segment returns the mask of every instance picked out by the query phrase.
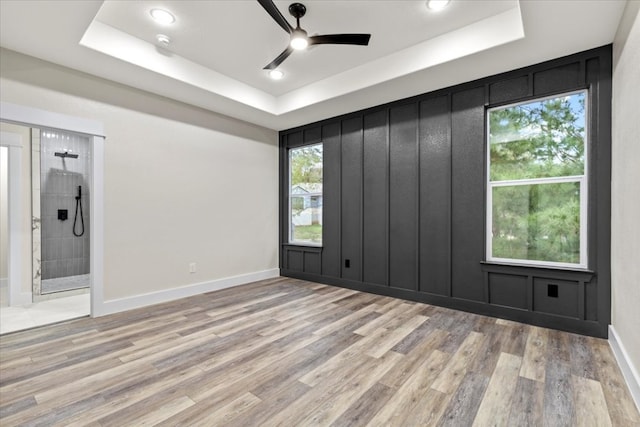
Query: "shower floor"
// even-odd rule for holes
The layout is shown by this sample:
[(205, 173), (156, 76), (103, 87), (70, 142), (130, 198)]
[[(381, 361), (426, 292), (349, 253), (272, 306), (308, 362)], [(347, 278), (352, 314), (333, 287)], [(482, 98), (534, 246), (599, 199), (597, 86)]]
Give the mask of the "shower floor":
[(47, 294), (72, 290), (87, 288), (90, 286), (90, 274), (80, 275), (41, 280), (41, 294)]

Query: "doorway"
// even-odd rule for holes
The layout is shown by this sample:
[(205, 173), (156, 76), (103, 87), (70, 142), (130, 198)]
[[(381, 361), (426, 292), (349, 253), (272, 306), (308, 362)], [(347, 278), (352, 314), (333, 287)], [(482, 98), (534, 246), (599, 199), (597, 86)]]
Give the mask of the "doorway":
[(32, 169), (33, 263), (33, 301), (37, 302), (89, 293), (91, 280), (90, 267), (90, 218), (91, 160), (91, 137), (82, 134), (52, 129), (32, 129), (32, 139), (31, 143), (33, 163)]
[[(2, 334), (90, 315), (90, 292), (91, 287), (90, 260), (90, 192), (91, 186), (90, 137), (59, 131), (53, 131), (11, 123), (1, 122), (0, 167), (0, 289), (0, 330)], [(77, 193), (70, 199), (78, 205), (76, 229), (69, 232), (75, 241), (67, 237), (64, 229), (42, 228), (42, 219), (51, 216), (47, 204), (64, 209), (68, 207), (70, 197), (65, 193), (73, 187), (81, 187), (84, 195)], [(42, 162), (40, 150), (43, 136), (46, 154), (60, 146), (68, 153), (67, 159), (81, 160), (82, 164), (59, 164), (49, 159)], [(44, 271), (45, 277), (53, 282), (42, 281), (42, 259), (48, 262), (52, 260), (61, 260), (61, 268)], [(44, 169), (46, 179), (40, 179)], [(43, 241), (48, 245), (43, 252)], [(49, 239), (59, 237), (58, 241)], [(78, 154), (74, 159), (72, 153)], [(50, 156), (56, 157), (53, 151)]]

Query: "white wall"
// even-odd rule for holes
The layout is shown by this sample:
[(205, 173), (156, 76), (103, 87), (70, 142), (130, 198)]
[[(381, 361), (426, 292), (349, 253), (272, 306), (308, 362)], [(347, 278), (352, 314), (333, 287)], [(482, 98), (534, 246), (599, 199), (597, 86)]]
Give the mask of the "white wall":
[(638, 188), (640, 181), (640, 19), (638, 14), (640, 3), (629, 1), (614, 43), (613, 98), (613, 118), (612, 177), (612, 324), (621, 342), (626, 349), (630, 364), (635, 367), (636, 372), (640, 371), (640, 192)]
[[(100, 121), (105, 127), (105, 255), (104, 300), (118, 299), (277, 268), (278, 191), (277, 136), (276, 132), (58, 66), (7, 50), (0, 50), (0, 100), (7, 102)], [(197, 272), (191, 275), (187, 265), (192, 262), (197, 263)]]

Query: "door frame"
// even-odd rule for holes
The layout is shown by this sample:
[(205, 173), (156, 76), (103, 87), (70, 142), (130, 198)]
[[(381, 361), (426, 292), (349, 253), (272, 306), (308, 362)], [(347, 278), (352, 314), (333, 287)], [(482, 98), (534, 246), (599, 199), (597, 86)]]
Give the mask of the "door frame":
[(91, 302), (91, 317), (99, 316), (105, 313), (104, 306), (104, 154), (104, 127), (102, 123), (94, 120), (66, 115), (36, 108), (5, 102), (0, 102), (0, 120), (33, 127), (45, 127), (81, 133), (92, 136), (91, 154), (91, 165), (92, 173), (90, 197), (90, 231), (91, 235), (90, 260), (91, 288), (90, 296)]
[(16, 133), (4, 131), (0, 131), (0, 145), (7, 148), (8, 159), (8, 207), (8, 252), (7, 256), (8, 278), (8, 292), (9, 306), (23, 305), (31, 302), (31, 292), (22, 292), (22, 243), (25, 238), (22, 232), (22, 179), (21, 175), (22, 155), (22, 136)]

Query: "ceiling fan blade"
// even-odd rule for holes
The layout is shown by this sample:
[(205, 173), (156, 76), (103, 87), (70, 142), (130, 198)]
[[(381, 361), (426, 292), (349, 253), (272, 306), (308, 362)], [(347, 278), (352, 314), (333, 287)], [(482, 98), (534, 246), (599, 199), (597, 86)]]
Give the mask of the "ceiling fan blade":
[(368, 45), (371, 35), (372, 34), (334, 34), (330, 35), (321, 35), (309, 37), (309, 45), (326, 44), (337, 44), (360, 45)]
[(292, 26), (288, 22), (280, 12), (273, 2), (272, 0), (257, 0), (260, 4), (269, 14), (287, 33), (291, 34), (294, 30)]
[(283, 52), (270, 63), (262, 69), (268, 70), (272, 70), (276, 68), (293, 52), (293, 47), (292, 49), (289, 45)]

